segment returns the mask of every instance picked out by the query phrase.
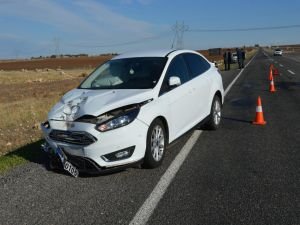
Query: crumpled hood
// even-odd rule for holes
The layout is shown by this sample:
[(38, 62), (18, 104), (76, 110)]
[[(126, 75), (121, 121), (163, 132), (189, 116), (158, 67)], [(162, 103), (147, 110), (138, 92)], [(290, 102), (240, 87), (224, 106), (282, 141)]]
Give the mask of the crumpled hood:
[(128, 105), (142, 102), (147, 100), (153, 98), (153, 89), (147, 89), (131, 90), (127, 89), (121, 90), (96, 90), (78, 89), (74, 89), (65, 94), (62, 98), (51, 110), (48, 115), (48, 119), (73, 121), (80, 117), (84, 115), (89, 115), (98, 116), (104, 113), (114, 109)]

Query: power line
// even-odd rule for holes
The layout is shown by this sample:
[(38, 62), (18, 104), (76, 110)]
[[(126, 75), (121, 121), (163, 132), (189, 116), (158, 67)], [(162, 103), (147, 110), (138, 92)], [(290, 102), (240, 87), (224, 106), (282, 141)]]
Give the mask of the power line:
[(187, 31), (189, 32), (238, 32), (255, 31), (272, 30), (284, 29), (299, 28), (300, 28), (300, 25), (285, 25), (283, 26), (273, 26), (259, 27), (241, 28), (223, 29), (191, 29)]

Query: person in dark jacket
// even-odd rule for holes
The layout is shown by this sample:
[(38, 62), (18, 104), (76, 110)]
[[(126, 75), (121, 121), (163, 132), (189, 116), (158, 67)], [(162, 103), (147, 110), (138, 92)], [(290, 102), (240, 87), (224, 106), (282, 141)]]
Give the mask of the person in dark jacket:
[(224, 52), (223, 56), (225, 68), (225, 70), (230, 70), (230, 66), (232, 59), (232, 55), (230, 49), (228, 49)]
[(238, 62), (239, 68), (240, 69), (244, 68), (245, 52), (243, 49), (238, 48), (236, 49)]
[(246, 56), (245, 50), (243, 48), (242, 51), (242, 55), (243, 63), (242, 67), (244, 68), (244, 64)]

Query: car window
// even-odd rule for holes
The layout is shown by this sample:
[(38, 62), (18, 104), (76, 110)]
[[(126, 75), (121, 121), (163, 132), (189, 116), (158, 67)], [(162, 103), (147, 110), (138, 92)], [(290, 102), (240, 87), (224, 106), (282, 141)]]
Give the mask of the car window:
[(167, 57), (137, 57), (139, 58), (134, 58), (114, 59), (107, 62), (99, 67), (94, 71), (90, 75), (87, 79), (82, 82), (79, 88), (88, 89), (147, 89), (154, 88), (158, 82), (167, 60)]
[(188, 81), (189, 78), (188, 71), (186, 64), (181, 55), (179, 55), (174, 58), (170, 64), (166, 74), (166, 77), (176, 76), (180, 78), (182, 84)]
[(164, 79), (161, 90), (161, 93), (168, 92), (166, 91), (170, 90), (168, 83), (170, 77), (172, 76), (176, 76), (180, 78), (182, 84), (188, 81), (189, 79), (189, 74), (187, 66), (182, 56), (180, 54), (173, 59), (169, 65), (169, 66)]
[(202, 57), (196, 54), (191, 53), (187, 53), (183, 55), (183, 56), (187, 64), (191, 74), (190, 74), (192, 78), (193, 78), (203, 73), (209, 69), (210, 68), (210, 64)]

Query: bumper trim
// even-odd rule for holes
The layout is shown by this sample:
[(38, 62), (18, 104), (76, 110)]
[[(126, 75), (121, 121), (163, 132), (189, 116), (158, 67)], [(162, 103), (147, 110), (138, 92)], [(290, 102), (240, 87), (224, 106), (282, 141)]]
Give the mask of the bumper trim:
[[(118, 172), (121, 170), (141, 164), (143, 161), (143, 159), (129, 164), (119, 166), (111, 167), (102, 167), (98, 166), (98, 164), (91, 159), (84, 157), (78, 156), (74, 156), (66, 153), (66, 155), (69, 161), (78, 169), (80, 173), (94, 175), (100, 175), (107, 174), (111, 173)], [(83, 167), (82, 165), (83, 162)]]
[[(62, 149), (61, 149), (65, 155), (68, 161), (77, 168), (79, 172), (83, 174), (96, 175), (102, 175), (121, 171), (121, 170), (139, 165), (143, 163), (143, 159), (139, 160), (135, 162), (123, 165), (112, 167), (101, 167), (95, 162), (92, 159), (80, 156), (75, 156), (68, 153)], [(41, 149), (48, 155), (50, 160), (54, 161), (56, 165), (61, 161), (58, 156), (51, 151), (51, 148), (47, 142), (43, 144), (42, 143)], [(63, 169), (63, 167), (57, 165), (57, 169)]]

